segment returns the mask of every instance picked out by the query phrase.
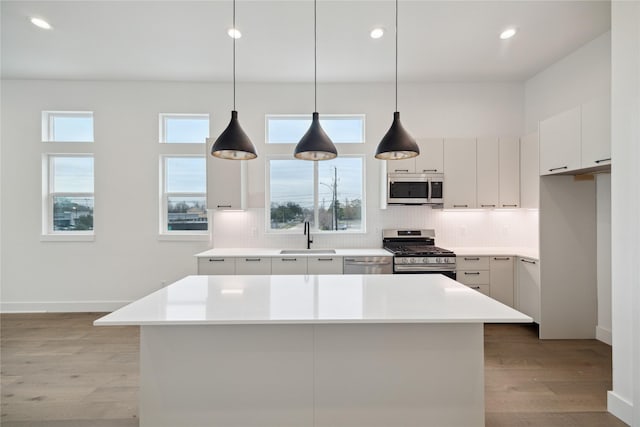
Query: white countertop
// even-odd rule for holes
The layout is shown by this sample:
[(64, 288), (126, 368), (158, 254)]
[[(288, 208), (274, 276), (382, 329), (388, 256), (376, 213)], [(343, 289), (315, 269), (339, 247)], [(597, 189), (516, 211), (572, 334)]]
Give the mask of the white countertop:
[(198, 257), (276, 257), (281, 256), (285, 257), (290, 256), (329, 256), (333, 255), (338, 256), (392, 256), (391, 252), (381, 248), (341, 249), (335, 249), (335, 254), (319, 253), (314, 253), (313, 250), (322, 250), (322, 248), (313, 248), (308, 252), (304, 249), (298, 249), (294, 248), (290, 250), (299, 250), (294, 254), (280, 254), (281, 250), (286, 248), (214, 248), (194, 255)]
[(95, 321), (94, 325), (177, 325), (292, 324), (380, 323), (494, 323), (531, 322), (532, 318), (442, 275), (265, 275), (249, 276), (235, 275), (231, 276), (188, 276), (118, 310)]
[(447, 249), (452, 250), (458, 256), (467, 256), (471, 255), (486, 256), (518, 256), (539, 260), (538, 250), (537, 248), (517, 247), (453, 247), (455, 248), (447, 247)]

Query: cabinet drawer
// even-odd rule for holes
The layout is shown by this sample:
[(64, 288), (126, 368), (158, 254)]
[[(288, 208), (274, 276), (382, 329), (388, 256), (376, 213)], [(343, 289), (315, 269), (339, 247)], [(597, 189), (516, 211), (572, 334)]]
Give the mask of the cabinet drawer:
[(236, 259), (236, 274), (241, 275), (252, 275), (271, 274), (271, 259), (263, 257), (245, 257)]
[(458, 270), (489, 270), (489, 256), (457, 256), (456, 259), (456, 266)]
[(317, 257), (309, 257), (307, 266), (308, 274), (343, 274), (343, 261), (342, 257), (330, 256), (319, 256)]
[(273, 258), (271, 268), (271, 274), (277, 275), (278, 274), (307, 274), (307, 259), (303, 257), (280, 257), (278, 258)]
[(475, 270), (463, 271), (457, 270), (457, 281), (464, 284), (469, 285), (489, 285), (489, 271), (481, 271)]
[(219, 257), (212, 257), (208, 258), (198, 258), (198, 275), (231, 275), (235, 274), (235, 258)]
[(487, 284), (484, 284), (480, 285), (469, 285), (467, 286), (485, 295), (489, 296), (490, 292), (490, 286)]

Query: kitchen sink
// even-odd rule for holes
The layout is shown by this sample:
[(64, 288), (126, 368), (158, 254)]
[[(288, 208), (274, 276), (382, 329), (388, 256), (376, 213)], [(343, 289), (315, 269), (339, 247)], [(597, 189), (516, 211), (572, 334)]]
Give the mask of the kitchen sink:
[(280, 254), (334, 254), (337, 252), (333, 249), (285, 249), (287, 250), (282, 250), (281, 249)]

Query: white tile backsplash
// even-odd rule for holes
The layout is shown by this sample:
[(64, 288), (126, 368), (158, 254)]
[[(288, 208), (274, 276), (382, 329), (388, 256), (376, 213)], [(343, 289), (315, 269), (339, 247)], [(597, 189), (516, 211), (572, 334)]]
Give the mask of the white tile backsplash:
[[(425, 206), (392, 206), (385, 210), (371, 208), (367, 213), (367, 232), (354, 234), (343, 233), (337, 234), (312, 233), (315, 248), (349, 248), (380, 247), (382, 230), (386, 228), (434, 228), (436, 233), (436, 245), (443, 247), (524, 247), (538, 248), (538, 211), (522, 209), (506, 210), (479, 210), (455, 211), (435, 209)], [(307, 241), (302, 233), (290, 234), (266, 233), (265, 228), (265, 210), (260, 208), (239, 212), (214, 212), (212, 216), (212, 245), (216, 248), (236, 247), (255, 248), (260, 247), (271, 248), (303, 248)]]

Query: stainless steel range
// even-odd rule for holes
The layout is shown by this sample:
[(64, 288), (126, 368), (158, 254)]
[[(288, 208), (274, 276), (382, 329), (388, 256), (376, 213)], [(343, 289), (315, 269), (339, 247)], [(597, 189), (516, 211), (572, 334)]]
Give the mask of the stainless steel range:
[(451, 251), (435, 246), (435, 231), (428, 229), (385, 229), (383, 233), (383, 247), (394, 254), (393, 263), (393, 273), (398, 274), (443, 274), (456, 280), (456, 255)]

